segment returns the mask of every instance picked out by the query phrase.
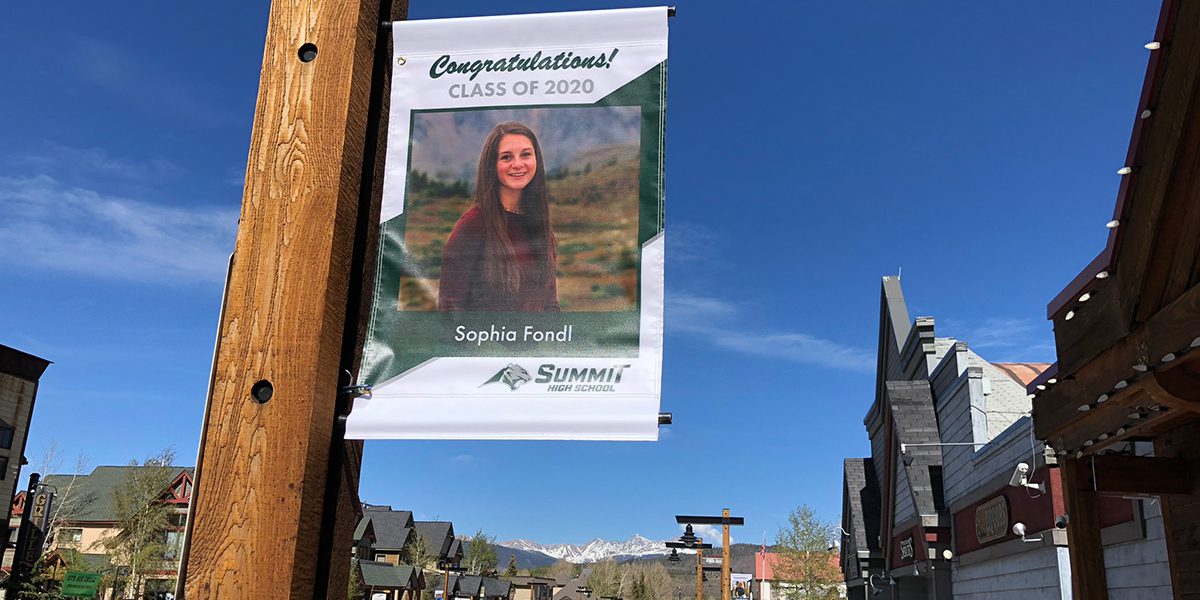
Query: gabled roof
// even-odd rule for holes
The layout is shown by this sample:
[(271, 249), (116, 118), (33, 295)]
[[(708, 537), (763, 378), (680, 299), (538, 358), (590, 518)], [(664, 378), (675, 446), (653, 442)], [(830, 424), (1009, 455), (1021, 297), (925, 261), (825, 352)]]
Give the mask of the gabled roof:
[(406, 565), (398, 566), (386, 562), (362, 560), (358, 560), (354, 563), (359, 569), (362, 576), (363, 584), (370, 587), (396, 589), (416, 589), (417, 585), (415, 577), (419, 572), (412, 567)]
[(437, 553), (440, 558), (451, 557), (454, 543), (452, 523), (440, 521), (418, 521), (413, 524), (416, 534), (422, 538), (430, 551)]
[(511, 591), (512, 585), (510, 582), (491, 578), (483, 578), (483, 596), (486, 598), (507, 598)]
[[(412, 531), (413, 523), (411, 511), (393, 511), (390, 506), (379, 507), (364, 506), (364, 513), (359, 522), (359, 528), (364, 527), (364, 521), (369, 520), (375, 536), (375, 542), (371, 547), (376, 550), (399, 552), (404, 549), (409, 540)], [(356, 528), (356, 540), (361, 539)]]
[(422, 569), (407, 565), (396, 565), (395, 567), (401, 580), (408, 582), (409, 589), (425, 589), (425, 578)]
[[(942, 450), (938, 445), (940, 437), (932, 394), (927, 381), (890, 381), (885, 384), (895, 426), (894, 432), (898, 444), (928, 444), (919, 446), (913, 445), (907, 446), (897, 467), (904, 469), (912, 493), (914, 506), (918, 515), (935, 514), (944, 508), (940, 470), (942, 462)], [(929, 467), (937, 467), (934, 475)]]
[(18, 378), (33, 382), (37, 382), (51, 362), (28, 353), (0, 344), (0, 373), (9, 374)]
[[(115, 494), (125, 483), (132, 470), (158, 467), (128, 466), (98, 466), (89, 475), (55, 474), (47, 475), (42, 481), (47, 485), (57, 487), (60, 499), (54, 510), (67, 512), (58, 513), (69, 522), (91, 522), (110, 523), (116, 520)], [(168, 481), (164, 483), (164, 491), (169, 493), (169, 483), (179, 480), (181, 474), (186, 474), (189, 479), (194, 475), (194, 468), (173, 466), (169, 467), (171, 474)]]
[(372, 522), (370, 516), (365, 516), (360, 518), (353, 535), (353, 539), (356, 543), (361, 541), (366, 537), (373, 547), (375, 538)]
[(846, 530), (853, 536), (851, 541), (856, 550), (873, 551), (881, 551), (879, 542), (880, 530), (881, 498), (872, 458), (851, 458), (844, 461), (844, 487), (845, 503), (849, 508), (849, 514), (844, 516)]
[(483, 577), (475, 575), (459, 576), (457, 585), (455, 589), (456, 593), (464, 593), (474, 597), (482, 596), (483, 588)]

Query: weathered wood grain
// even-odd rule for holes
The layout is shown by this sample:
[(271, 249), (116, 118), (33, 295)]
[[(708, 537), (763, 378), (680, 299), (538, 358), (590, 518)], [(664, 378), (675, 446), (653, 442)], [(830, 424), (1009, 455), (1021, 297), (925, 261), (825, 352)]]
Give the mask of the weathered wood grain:
[[(344, 594), (349, 556), (335, 555), (329, 565), (316, 564), (347, 312), (347, 299), (360, 198), (374, 53), (379, 36), (380, 0), (275, 0), (271, 7), (241, 215), (200, 464), (204, 474), (193, 498), (196, 505), (187, 569), (186, 598), (311, 598), (317, 570), (328, 568), (332, 594)], [(347, 461), (342, 480), (345, 502), (354, 503), (358, 461)], [(270, 381), (275, 392), (264, 405), (251, 399), (250, 389), (258, 381)], [(306, 42), (317, 45), (317, 57), (302, 63), (297, 52)]]

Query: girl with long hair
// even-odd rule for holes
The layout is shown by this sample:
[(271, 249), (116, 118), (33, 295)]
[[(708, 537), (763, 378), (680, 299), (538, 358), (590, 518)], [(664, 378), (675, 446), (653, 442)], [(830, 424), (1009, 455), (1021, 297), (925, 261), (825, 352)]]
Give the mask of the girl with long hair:
[(556, 279), (557, 257), (555, 239), (550, 229), (549, 206), (545, 169), (541, 148), (532, 130), (520, 123), (511, 121), (497, 125), (485, 140), (478, 165), (473, 204), (457, 221), (445, 244), (440, 277), (438, 307), (441, 311), (547, 312), (559, 310)]

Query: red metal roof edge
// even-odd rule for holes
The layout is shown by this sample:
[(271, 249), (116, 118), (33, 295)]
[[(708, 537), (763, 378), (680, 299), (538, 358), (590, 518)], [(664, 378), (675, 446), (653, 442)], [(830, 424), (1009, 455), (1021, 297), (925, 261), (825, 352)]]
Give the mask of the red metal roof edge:
[(1123, 218), (1138, 170), (1138, 151), (1144, 132), (1145, 119), (1140, 118), (1140, 113), (1149, 108), (1153, 98), (1157, 96), (1161, 82), (1165, 51), (1170, 42), (1168, 38), (1172, 32), (1177, 0), (1164, 0), (1161, 10), (1154, 39), (1162, 44), (1162, 48), (1150, 52), (1141, 95), (1135, 115), (1133, 128), (1124, 166), (1132, 167), (1134, 172), (1122, 177), (1112, 217), (1121, 224), (1110, 230), (1103, 251), (1052, 299), (1047, 308), (1047, 319), (1053, 320), (1068, 309), (1076, 298), (1084, 292), (1097, 273), (1109, 269), (1112, 265), (1124, 228)]
[(1059, 366), (1057, 362), (1054, 362), (1048, 367), (1037, 377), (1026, 386), (1026, 390), (1028, 394), (1036, 394), (1041, 390), (1037, 389), (1039, 385), (1045, 386), (1047, 381), (1058, 376)]

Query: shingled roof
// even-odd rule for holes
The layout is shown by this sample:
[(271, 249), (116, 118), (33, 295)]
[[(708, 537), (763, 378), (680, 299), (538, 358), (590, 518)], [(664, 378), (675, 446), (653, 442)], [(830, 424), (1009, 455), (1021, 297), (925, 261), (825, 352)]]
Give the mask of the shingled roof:
[(375, 561), (359, 560), (355, 562), (362, 575), (363, 584), (369, 587), (397, 589), (408, 589), (409, 582), (391, 563)]
[[(44, 484), (58, 489), (61, 500), (56, 511), (63, 510), (62, 517), (71, 522), (90, 522), (109, 523), (117, 521), (116, 508), (116, 491), (124, 485), (132, 471), (137, 469), (158, 468), (139, 466), (98, 466), (88, 475), (68, 474), (51, 474), (42, 479)], [(192, 477), (194, 468), (172, 466), (163, 484), (164, 491), (183, 471)]]
[(921, 515), (935, 514), (944, 507), (941, 473), (942, 455), (939, 432), (932, 394), (928, 382), (922, 381), (890, 381), (886, 383), (887, 395), (895, 425), (895, 436), (898, 443), (907, 446), (897, 467), (904, 470), (908, 481), (916, 514)]
[(510, 594), (512, 586), (511, 582), (490, 578), (483, 578), (483, 598), (502, 598), (507, 599)]
[(852, 541), (855, 548), (860, 550), (879, 551), (881, 500), (872, 458), (851, 458), (844, 461), (844, 494), (850, 510), (848, 531), (852, 536)]
[(420, 521), (413, 524), (416, 534), (420, 536), (429, 550), (437, 553), (439, 557), (448, 557), (453, 556), (452, 552), (454, 541), (452, 523), (439, 521)]
[[(364, 525), (364, 521), (369, 519), (375, 535), (375, 543), (372, 549), (384, 551), (393, 551), (397, 552), (403, 550), (412, 532), (414, 525), (411, 511), (395, 511), (388, 507), (380, 507), (366, 506), (364, 510), (364, 514), (359, 523), (360, 528)], [(356, 535), (356, 540), (362, 537)]]

